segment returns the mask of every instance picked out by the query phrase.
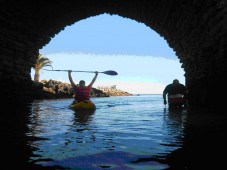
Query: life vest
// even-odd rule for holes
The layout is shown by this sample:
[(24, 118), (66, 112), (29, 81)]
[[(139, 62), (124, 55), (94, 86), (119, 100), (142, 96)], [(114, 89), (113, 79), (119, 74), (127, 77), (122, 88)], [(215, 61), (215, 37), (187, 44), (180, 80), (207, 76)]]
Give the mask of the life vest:
[(77, 86), (75, 90), (74, 89), (75, 93), (75, 100), (76, 98), (77, 102), (80, 102), (86, 100), (90, 100), (90, 95), (91, 87), (89, 86), (82, 88), (78, 86)]

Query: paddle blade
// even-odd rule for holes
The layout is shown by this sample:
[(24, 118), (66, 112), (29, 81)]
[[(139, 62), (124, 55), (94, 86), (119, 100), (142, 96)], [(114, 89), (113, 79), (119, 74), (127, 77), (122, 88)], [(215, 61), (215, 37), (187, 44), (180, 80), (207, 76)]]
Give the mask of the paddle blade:
[(110, 70), (102, 72), (102, 73), (109, 75), (118, 75), (118, 73), (114, 71)]

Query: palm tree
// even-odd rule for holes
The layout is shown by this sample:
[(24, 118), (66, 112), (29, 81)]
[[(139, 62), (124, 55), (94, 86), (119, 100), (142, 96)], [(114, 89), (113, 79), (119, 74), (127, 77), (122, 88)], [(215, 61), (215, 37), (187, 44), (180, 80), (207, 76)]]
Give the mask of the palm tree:
[(40, 54), (39, 54), (36, 60), (36, 62), (33, 68), (35, 71), (34, 78), (34, 82), (39, 82), (40, 78), (40, 74), (39, 71), (44, 67), (50, 66), (51, 68), (52, 61), (51, 61), (47, 58), (42, 56), (44, 55)]

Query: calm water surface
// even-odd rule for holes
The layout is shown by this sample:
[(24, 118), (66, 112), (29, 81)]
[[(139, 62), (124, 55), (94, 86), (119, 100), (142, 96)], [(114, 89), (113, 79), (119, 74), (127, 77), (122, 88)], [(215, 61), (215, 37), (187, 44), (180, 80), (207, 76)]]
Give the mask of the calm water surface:
[[(169, 111), (163, 104), (163, 100), (161, 95), (142, 95), (138, 96), (117, 97), (99, 98), (91, 98), (97, 107), (96, 111), (92, 113), (84, 113), (76, 112), (68, 108), (73, 99), (50, 100), (34, 101), (29, 107), (28, 116), (25, 123), (24, 131), (26, 147), (25, 161), (40, 168), (67, 169), (84, 169), (88, 170), (109, 169), (119, 170), (136, 169), (146, 170), (161, 169), (195, 169), (198, 167), (206, 167), (208, 161), (213, 161), (217, 167), (222, 164), (222, 158), (218, 159), (218, 165), (216, 163), (216, 158), (212, 154), (219, 154), (219, 151), (223, 150), (225, 145), (223, 140), (225, 135), (226, 116), (214, 116), (208, 111), (199, 111), (181, 110)], [(212, 155), (207, 157), (207, 153)]]

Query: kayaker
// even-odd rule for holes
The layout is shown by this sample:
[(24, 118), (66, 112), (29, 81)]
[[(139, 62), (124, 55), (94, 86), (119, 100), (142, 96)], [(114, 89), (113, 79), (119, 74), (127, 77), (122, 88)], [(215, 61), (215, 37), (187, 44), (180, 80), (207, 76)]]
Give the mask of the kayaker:
[(167, 103), (166, 98), (166, 94), (168, 97), (168, 102), (169, 108), (182, 108), (183, 106), (186, 107), (188, 106), (187, 96), (188, 94), (188, 90), (185, 85), (181, 84), (178, 79), (174, 79), (172, 83), (166, 86), (163, 92), (164, 105), (168, 104)]
[(95, 75), (91, 82), (88, 86), (85, 85), (85, 81), (84, 80), (80, 80), (78, 85), (75, 84), (72, 78), (71, 74), (72, 70), (68, 70), (68, 77), (71, 84), (73, 88), (74, 94), (74, 100), (72, 104), (73, 104), (83, 101), (90, 100), (90, 95), (91, 89), (93, 85), (97, 78), (98, 74), (97, 70), (96, 72), (95, 70)]

